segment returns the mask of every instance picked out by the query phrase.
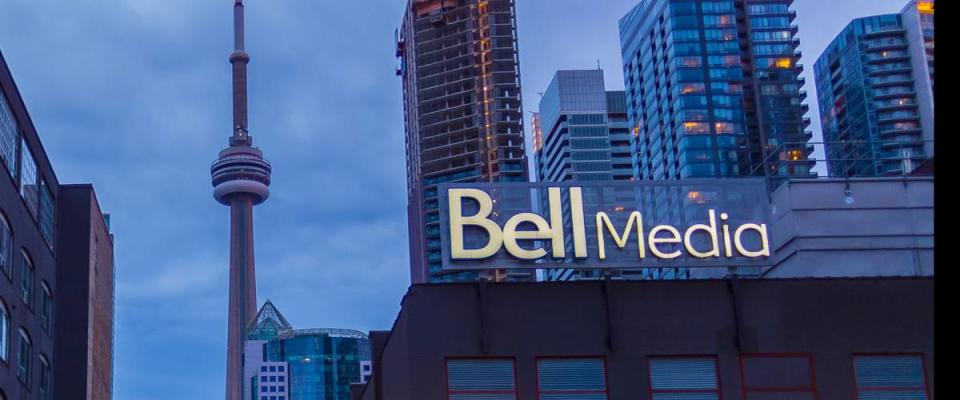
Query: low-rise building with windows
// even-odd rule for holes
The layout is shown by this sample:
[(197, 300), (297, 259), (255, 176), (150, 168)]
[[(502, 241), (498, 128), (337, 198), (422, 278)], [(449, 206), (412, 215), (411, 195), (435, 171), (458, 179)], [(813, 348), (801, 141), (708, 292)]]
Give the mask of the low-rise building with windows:
[(294, 329), (269, 299), (263, 306), (249, 328), (245, 350), (244, 400), (315, 400), (320, 399), (349, 400), (351, 384), (365, 382), (370, 372), (371, 351), (367, 335), (359, 331), (344, 329)]
[(0, 52), (0, 400), (16, 399), (63, 400), (112, 399), (113, 247), (112, 239), (90, 185), (60, 185), (4, 57)]
[(486, 283), (439, 285), (414, 285), (404, 298), (401, 311), (391, 331), (371, 333), (374, 354), (372, 379), (365, 385), (353, 387), (355, 400), (528, 399), (794, 399), (933, 399), (933, 277), (898, 278), (747, 279), (630, 281), (621, 280), (532, 283)]

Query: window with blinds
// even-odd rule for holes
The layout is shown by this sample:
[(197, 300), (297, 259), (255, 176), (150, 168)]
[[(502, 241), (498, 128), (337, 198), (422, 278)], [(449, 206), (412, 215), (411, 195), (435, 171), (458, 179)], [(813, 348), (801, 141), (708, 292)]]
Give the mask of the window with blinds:
[(743, 384), (744, 400), (816, 400), (812, 356), (808, 354), (742, 354), (740, 360), (741, 380)]
[(515, 371), (513, 359), (448, 359), (446, 363), (448, 400), (516, 400), (516, 393)]
[(901, 400), (926, 400), (928, 396), (922, 355), (854, 355), (855, 376), (859, 400), (867, 400), (896, 399)]
[(658, 357), (649, 359), (649, 365), (651, 396), (652, 400), (720, 400), (717, 368), (717, 362), (715, 357)]
[(540, 400), (607, 400), (607, 393), (605, 359), (601, 358), (546, 358), (537, 360), (538, 391)]

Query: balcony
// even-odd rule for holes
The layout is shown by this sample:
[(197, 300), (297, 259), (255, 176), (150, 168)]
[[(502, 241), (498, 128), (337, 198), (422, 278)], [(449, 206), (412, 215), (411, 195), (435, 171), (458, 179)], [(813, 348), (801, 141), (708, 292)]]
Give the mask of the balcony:
[(905, 61), (909, 60), (909, 54), (905, 52), (901, 53), (899, 52), (895, 53), (891, 52), (892, 53), (882, 53), (879, 55), (869, 55), (865, 57), (867, 62), (871, 64), (883, 62), (900, 61)]
[(903, 85), (912, 85), (915, 81), (911, 78), (901, 78), (897, 79), (883, 78), (876, 78), (871, 80), (871, 84), (875, 87), (883, 87)]
[(887, 111), (901, 109), (914, 109), (917, 107), (917, 103), (911, 100), (909, 101), (897, 102), (877, 103), (875, 106), (875, 111)]
[(914, 127), (889, 128), (885, 130), (880, 130), (880, 136), (883, 138), (887, 138), (891, 136), (920, 133), (922, 129), (918, 126)]
[(911, 87), (910, 89), (898, 90), (878, 90), (874, 92), (874, 97), (880, 99), (884, 98), (901, 97), (906, 97), (915, 96), (915, 92)]
[(866, 51), (872, 52), (876, 51), (885, 50), (905, 49), (908, 47), (908, 43), (905, 41), (883, 41), (883, 42), (867, 44), (865, 47)]
[(891, 122), (896, 122), (915, 121), (919, 120), (919, 116), (917, 113), (909, 112), (897, 112), (887, 116), (878, 117), (878, 122), (882, 123)]

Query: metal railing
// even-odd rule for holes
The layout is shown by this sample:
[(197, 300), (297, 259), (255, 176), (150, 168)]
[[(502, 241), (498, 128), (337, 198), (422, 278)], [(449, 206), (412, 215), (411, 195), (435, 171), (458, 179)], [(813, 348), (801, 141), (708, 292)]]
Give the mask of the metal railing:
[(905, 141), (841, 141), (819, 142), (795, 142), (785, 143), (767, 150), (763, 162), (754, 167), (753, 175), (764, 176), (773, 183), (772, 187), (777, 187), (781, 181), (793, 179), (875, 177), (904, 176), (914, 174), (918, 167), (932, 157), (927, 152), (933, 145), (933, 140), (919, 140)]

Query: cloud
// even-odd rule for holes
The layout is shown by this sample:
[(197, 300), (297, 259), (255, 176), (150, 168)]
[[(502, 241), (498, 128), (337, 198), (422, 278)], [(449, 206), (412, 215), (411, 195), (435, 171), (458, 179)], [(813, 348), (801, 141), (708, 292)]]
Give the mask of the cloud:
[[(228, 210), (211, 199), (209, 164), (226, 142), (231, 129), (230, 100), (231, 2), (226, 0), (1, 0), (0, 5), (0, 43), (61, 182), (94, 182), (104, 210), (111, 213), (116, 246), (117, 290), (116, 398), (133, 400), (222, 398), (225, 357), (228, 237)], [(247, 10), (248, 48), (250, 52), (251, 133), (274, 165), (272, 198), (255, 211), (260, 302), (271, 297), (296, 327), (390, 328), (409, 280), (406, 229), (405, 164), (400, 81), (394, 76), (394, 35), (405, 0), (340, 1), (292, 0), (250, 1)], [(586, 0), (517, 1), (525, 110), (536, 111), (538, 98), (557, 68), (593, 68), (600, 58), (610, 91), (623, 87), (616, 22), (637, 0), (590, 1)], [(807, 92), (813, 95), (812, 57), (853, 16), (898, 10), (903, 0), (855, 0), (839, 8), (822, 0), (797, 1), (807, 76)]]

